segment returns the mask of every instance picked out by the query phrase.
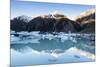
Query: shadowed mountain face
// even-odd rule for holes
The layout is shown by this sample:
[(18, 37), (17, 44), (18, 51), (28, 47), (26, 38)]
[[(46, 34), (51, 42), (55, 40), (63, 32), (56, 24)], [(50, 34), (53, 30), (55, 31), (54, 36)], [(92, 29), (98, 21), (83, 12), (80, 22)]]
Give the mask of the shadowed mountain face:
[(56, 22), (57, 21), (53, 18), (47, 18), (37, 17), (33, 19), (28, 23), (28, 31), (37, 31), (46, 32), (50, 32), (54, 31), (54, 25)]
[(15, 17), (12, 21), (11, 19), (11, 30), (20, 31), (30, 31), (28, 32), (32, 31), (36, 31), (47, 32), (77, 32), (77, 27), (79, 27), (79, 23), (78, 25), (75, 21), (73, 21), (67, 18), (63, 15), (57, 14), (58, 15), (53, 15), (39, 16), (32, 19), (28, 22), (28, 23), (23, 20), (25, 19), (20, 19), (20, 17), (16, 18)]
[(84, 24), (88, 22), (85, 21), (94, 20), (95, 20), (95, 9), (93, 9), (82, 13), (78, 16), (76, 17), (76, 21), (80, 23), (80, 24)]
[(82, 29), (81, 33), (95, 33), (95, 21), (94, 20), (90, 20), (86, 21), (89, 22), (82, 25)]
[[(75, 24), (74, 24), (75, 22), (68, 19), (68, 18), (61, 17), (61, 18), (51, 18), (51, 17), (44, 17), (44, 18), (43, 17), (37, 17), (33, 19), (28, 24), (29, 27), (28, 27), (28, 31), (34, 31), (35, 30), (35, 31), (41, 31), (41, 32), (75, 32), (78, 31), (74, 28)], [(31, 25), (32, 25), (32, 26)], [(78, 26), (78, 25), (77, 25)], [(30, 26), (31, 26), (31, 27)]]
[(60, 18), (62, 19), (58, 19), (58, 21), (56, 23), (56, 31), (61, 32), (75, 32), (77, 30), (75, 29), (74, 28), (74, 22), (73, 22), (70, 20), (66, 18)]
[(82, 29), (80, 32), (83, 33), (95, 33), (95, 10), (89, 10), (91, 11), (87, 11), (83, 13), (79, 16), (77, 17), (76, 22), (77, 22), (81, 25)]
[(27, 26), (26, 22), (27, 24), (27, 19), (26, 19), (22, 16), (18, 16), (20, 17), (17, 17), (12, 20), (11, 21), (11, 30), (18, 31), (26, 31), (26, 24)]
[(23, 16), (20, 16), (15, 18), (11, 20), (11, 30), (18, 31), (16, 32), (22, 31), (26, 31), (30, 32), (33, 31), (48, 32), (64, 32), (68, 33), (69, 32), (74, 33), (78, 32), (81, 33), (79, 32), (84, 33), (94, 33), (95, 31), (95, 10), (89, 10), (91, 11), (87, 11), (78, 16), (76, 20), (75, 21), (71, 20), (64, 15), (62, 14), (52, 14), (39, 16), (34, 18), (29, 21), (26, 21), (28, 20), (24, 17), (23, 19)]

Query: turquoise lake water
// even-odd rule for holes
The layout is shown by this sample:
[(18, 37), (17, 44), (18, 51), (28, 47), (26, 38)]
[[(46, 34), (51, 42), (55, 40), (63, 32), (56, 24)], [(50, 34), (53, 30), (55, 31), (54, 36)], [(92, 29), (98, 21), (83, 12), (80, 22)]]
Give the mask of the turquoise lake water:
[(52, 64), (65, 63), (69, 63), (86, 62), (91, 62), (95, 61), (95, 35), (93, 34), (83, 34), (67, 33), (67, 34), (62, 32), (58, 33), (44, 33), (40, 34), (39, 32), (22, 32), (14, 33), (16, 32), (11, 32), (11, 66), (15, 66), (30, 65), (47, 64)]

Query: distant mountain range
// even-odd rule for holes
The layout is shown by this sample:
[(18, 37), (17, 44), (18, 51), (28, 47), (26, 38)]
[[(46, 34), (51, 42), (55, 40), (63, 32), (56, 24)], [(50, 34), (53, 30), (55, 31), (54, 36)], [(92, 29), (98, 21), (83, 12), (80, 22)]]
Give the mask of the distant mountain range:
[(94, 9), (84, 12), (78, 16), (77, 16), (75, 20), (72, 20), (68, 18), (64, 15), (57, 12), (57, 11), (48, 15), (44, 15), (40, 16), (42, 15), (32, 18), (34, 19), (28, 20), (29, 19), (25, 16), (23, 16), (15, 17), (15, 18), (11, 20), (11, 30), (18, 32), (22, 31), (26, 31), (30, 32), (33, 31), (48, 32), (64, 32), (69, 33), (67, 32), (76, 33), (95, 33), (95, 10)]

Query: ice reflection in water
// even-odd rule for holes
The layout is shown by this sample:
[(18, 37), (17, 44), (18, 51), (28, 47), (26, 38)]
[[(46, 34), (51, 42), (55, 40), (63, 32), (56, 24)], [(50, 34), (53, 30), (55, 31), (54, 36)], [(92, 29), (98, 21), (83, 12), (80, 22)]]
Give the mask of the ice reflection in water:
[(24, 32), (20, 32), (16, 34), (20, 35), (19, 36), (15, 36), (16, 33), (12, 33), (11, 34), (11, 65), (17, 66), (18, 65), (29, 65), (44, 64), (61, 63), (68, 63), (79, 62), (90, 61), (94, 61), (95, 59), (95, 38), (94, 34), (67, 34), (60, 32), (62, 33), (53, 34), (53, 33), (51, 34), (47, 33), (43, 34), (39, 34), (39, 32), (30, 32), (32, 33)]

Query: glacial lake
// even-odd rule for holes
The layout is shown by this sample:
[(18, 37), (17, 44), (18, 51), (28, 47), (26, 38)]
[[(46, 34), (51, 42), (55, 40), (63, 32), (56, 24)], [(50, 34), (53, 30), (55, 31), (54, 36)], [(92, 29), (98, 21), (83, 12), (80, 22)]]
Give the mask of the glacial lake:
[(53, 32), (55, 33), (47, 33), (31, 32), (11, 32), (11, 49), (10, 47), (11, 53), (11, 66), (16, 66), (33, 65), (48, 64), (69, 63), (86, 62), (91, 62), (95, 61), (95, 35), (93, 34), (83, 34), (67, 33), (68, 34), (61, 32), (57, 33)]

